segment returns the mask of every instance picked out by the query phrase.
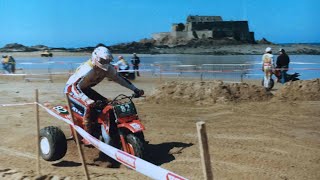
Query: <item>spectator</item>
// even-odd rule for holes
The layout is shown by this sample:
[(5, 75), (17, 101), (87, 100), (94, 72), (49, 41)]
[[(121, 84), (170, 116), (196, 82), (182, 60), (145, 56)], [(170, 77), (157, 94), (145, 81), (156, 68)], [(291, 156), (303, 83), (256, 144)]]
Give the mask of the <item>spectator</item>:
[(16, 65), (15, 59), (11, 56), (3, 55), (2, 58), (1, 62), (4, 70), (5, 74), (11, 74), (15, 73), (15, 63)]
[(269, 89), (269, 82), (271, 81), (272, 73), (272, 72), (274, 68), (274, 62), (273, 58), (272, 51), (271, 47), (267, 47), (265, 51), (265, 53), (262, 57), (262, 70), (264, 73), (264, 87), (267, 89)]
[(137, 53), (133, 53), (133, 57), (131, 58), (131, 62), (133, 66), (133, 71), (134, 69), (137, 73), (137, 76), (140, 76), (139, 71), (140, 58), (135, 54)]
[(290, 59), (288, 55), (286, 54), (285, 50), (281, 48), (279, 51), (280, 55), (277, 57), (276, 66), (277, 70), (280, 70), (280, 81), (283, 85), (287, 80), (287, 72), (289, 67)]

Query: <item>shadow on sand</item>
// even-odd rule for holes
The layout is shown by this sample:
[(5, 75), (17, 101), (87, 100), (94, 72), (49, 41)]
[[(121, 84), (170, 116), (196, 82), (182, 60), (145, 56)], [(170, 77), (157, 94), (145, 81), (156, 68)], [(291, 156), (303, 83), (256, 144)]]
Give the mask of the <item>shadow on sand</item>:
[[(184, 149), (193, 145), (192, 143), (172, 142), (164, 142), (166, 143), (156, 144), (146, 144), (145, 147), (145, 155), (144, 159), (149, 162), (158, 166), (172, 161), (175, 160), (174, 154), (181, 154)], [(89, 165), (96, 166), (102, 166), (103, 161), (104, 162), (110, 162), (112, 166), (117, 167), (121, 166), (120, 165), (119, 163), (101, 152), (99, 152), (99, 156), (95, 160), (94, 158), (94, 163), (88, 163)], [(72, 167), (81, 166), (81, 163), (79, 163), (71, 161), (60, 161), (60, 162), (52, 164), (53, 166), (62, 167)]]
[(182, 153), (182, 150), (193, 145), (192, 143), (172, 142), (165, 142), (167, 143), (155, 144), (147, 144), (146, 147), (146, 154), (144, 159), (148, 161), (153, 164), (157, 165), (161, 165), (165, 163), (171, 162), (171, 161), (175, 160), (174, 154), (178, 154)]
[(83, 164), (71, 161), (63, 161), (65, 160), (61, 161), (57, 163), (52, 164), (53, 166), (62, 167), (73, 167), (80, 166)]

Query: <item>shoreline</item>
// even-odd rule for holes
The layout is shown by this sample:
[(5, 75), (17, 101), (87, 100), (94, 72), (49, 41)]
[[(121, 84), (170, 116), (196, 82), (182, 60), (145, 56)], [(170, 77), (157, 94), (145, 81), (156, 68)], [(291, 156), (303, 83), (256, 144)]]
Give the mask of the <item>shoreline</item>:
[[(184, 47), (160, 48), (154, 47), (147, 50), (141, 51), (137, 48), (135, 52), (140, 55), (138, 56), (145, 57), (159, 55), (169, 56), (182, 55), (215, 55), (219, 56), (230, 55), (262, 55), (266, 47), (271, 47), (273, 51), (273, 54), (277, 54), (279, 49), (283, 47), (289, 55), (320, 55), (320, 45), (293, 44), (288, 45), (274, 44), (245, 44), (243, 45), (230, 45), (220, 46), (198, 47)], [(1, 52), (0, 51), (0, 55), (11, 55), (15, 57), (41, 57), (40, 55), (43, 51), (34, 51), (30, 52), (20, 51), (9, 51), (3, 52), (5, 51)], [(53, 56), (91, 56), (91, 52), (72, 52), (65, 50), (52, 50)], [(130, 55), (133, 53), (126, 51), (118, 51), (116, 50), (112, 53), (115, 55), (119, 54), (126, 55)]]

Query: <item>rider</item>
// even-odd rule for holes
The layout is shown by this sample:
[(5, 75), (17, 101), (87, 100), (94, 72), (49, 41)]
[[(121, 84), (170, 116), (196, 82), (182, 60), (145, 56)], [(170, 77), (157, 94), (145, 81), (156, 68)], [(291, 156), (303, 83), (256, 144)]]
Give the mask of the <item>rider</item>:
[(112, 65), (117, 66), (118, 66), (119, 70), (128, 70), (129, 69), (129, 65), (127, 61), (122, 57), (124, 56), (118, 56), (118, 61)]
[(262, 70), (264, 73), (264, 87), (267, 88), (269, 87), (269, 82), (271, 78), (273, 69), (274, 69), (274, 62), (273, 58), (272, 51), (271, 47), (267, 47), (265, 50), (265, 54), (262, 57)]
[[(122, 75), (126, 74), (128, 72), (125, 70), (129, 70), (129, 65), (127, 61), (122, 57), (124, 56), (118, 56), (118, 61), (112, 65), (114, 65), (114, 66), (118, 67), (119, 70)], [(126, 72), (121, 72), (121, 71), (125, 71)]]
[[(102, 44), (98, 44), (94, 50), (90, 59), (78, 67), (76, 71), (69, 79), (66, 84), (65, 92), (70, 100), (71, 104), (73, 105), (72, 109), (77, 108), (73, 111), (83, 117), (84, 127), (88, 133), (92, 134), (92, 124), (94, 120), (94, 115), (92, 109), (102, 102), (107, 102), (108, 100), (97, 92), (91, 88), (99, 83), (106, 77), (129, 89), (133, 91), (137, 97), (143, 96), (144, 91), (137, 88), (129, 81), (118, 74), (114, 67), (110, 63), (113, 58), (112, 54), (106, 46)], [(83, 139), (84, 144), (91, 144)]]

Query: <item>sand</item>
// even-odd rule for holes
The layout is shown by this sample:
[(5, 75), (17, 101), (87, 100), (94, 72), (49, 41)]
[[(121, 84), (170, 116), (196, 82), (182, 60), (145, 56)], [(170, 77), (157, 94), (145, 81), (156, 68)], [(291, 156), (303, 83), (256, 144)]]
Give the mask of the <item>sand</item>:
[[(135, 101), (139, 114), (146, 128), (145, 136), (149, 143), (147, 150), (150, 155), (147, 160), (153, 163), (190, 179), (203, 179), (196, 128), (195, 122), (202, 120), (206, 122), (213, 173), (216, 179), (304, 179), (315, 180), (320, 179), (320, 100), (319, 80), (291, 82), (285, 85), (277, 84), (274, 90), (270, 93), (261, 88), (258, 83), (234, 84), (226, 84), (220, 81), (209, 81), (163, 80), (148, 78), (140, 78), (133, 82), (139, 87), (145, 90), (147, 95), (145, 99)], [(80, 161), (74, 141), (68, 141), (68, 150), (66, 156), (60, 161), (51, 163), (41, 160), (41, 176), (36, 176), (36, 147), (35, 143), (36, 139), (34, 109), (33, 105), (14, 107), (0, 107), (0, 179), (84, 179)], [(30, 102), (34, 101), (34, 88), (39, 89), (41, 103), (64, 104), (63, 89), (67, 77), (61, 76), (54, 79), (53, 83), (47, 82), (26, 82), (20, 77), (0, 77), (0, 104)], [(117, 169), (109, 169), (105, 167), (105, 163), (93, 161), (98, 157), (98, 150), (90, 148), (85, 148), (85, 152), (89, 171), (92, 179), (149, 179), (143, 175), (122, 166)], [(113, 97), (120, 93), (130, 94), (130, 91), (112, 82), (105, 80), (94, 89), (108, 97)], [(66, 136), (70, 136), (70, 129), (65, 123), (52, 117), (43, 110), (40, 110), (40, 126), (58, 126), (65, 132)]]

